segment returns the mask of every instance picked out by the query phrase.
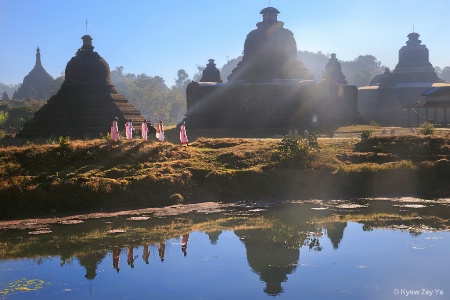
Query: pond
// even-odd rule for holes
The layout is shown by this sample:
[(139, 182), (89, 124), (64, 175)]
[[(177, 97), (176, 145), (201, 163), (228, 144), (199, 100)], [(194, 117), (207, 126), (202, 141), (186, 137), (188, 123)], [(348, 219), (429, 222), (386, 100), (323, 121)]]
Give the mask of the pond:
[(188, 213), (164, 214), (158, 212), (92, 219), (74, 218), (27, 230), (7, 229), (0, 230), (0, 299), (247, 299), (409, 299), (450, 299), (450, 282), (448, 278), (450, 268), (449, 199), (427, 200), (412, 198), (396, 199), (366, 199), (323, 201), (319, 200), (226, 204), (210, 211), (192, 210)]

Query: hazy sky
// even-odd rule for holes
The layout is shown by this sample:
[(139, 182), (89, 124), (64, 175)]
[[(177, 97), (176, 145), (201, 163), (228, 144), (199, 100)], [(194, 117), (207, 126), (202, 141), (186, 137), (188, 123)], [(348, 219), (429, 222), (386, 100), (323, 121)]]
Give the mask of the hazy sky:
[[(36, 46), (40, 46), (43, 66), (54, 77), (59, 76), (82, 43), (81, 37), (86, 33), (85, 21), (89, 22), (87, 33), (92, 36), (95, 49), (109, 64), (112, 71), (117, 66), (123, 66), (125, 73), (156, 75), (163, 77), (168, 85), (173, 85), (178, 69), (185, 69), (192, 79), (197, 70), (196, 65), (205, 65), (208, 59), (213, 58), (220, 69), (227, 61), (227, 57), (234, 58), (241, 54), (246, 36), (263, 17), (258, 13), (269, 4), (269, 0), (0, 0), (0, 82), (7, 84), (20, 83), (34, 66)], [(281, 11), (278, 20), (285, 22), (285, 27), (293, 32), (297, 42), (298, 50), (319, 51), (326, 53), (336, 53), (339, 60), (354, 60), (358, 55), (371, 54), (392, 70), (398, 62), (398, 50), (407, 42), (407, 35), (413, 31), (413, 27), (430, 51), (430, 62), (435, 66), (450, 66), (450, 40), (448, 15), (450, 11), (450, 0), (271, 0), (270, 5)]]

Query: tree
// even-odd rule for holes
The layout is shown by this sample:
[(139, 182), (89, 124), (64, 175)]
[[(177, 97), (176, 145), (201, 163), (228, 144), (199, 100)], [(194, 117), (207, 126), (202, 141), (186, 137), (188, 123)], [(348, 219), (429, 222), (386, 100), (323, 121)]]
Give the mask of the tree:
[(183, 69), (179, 69), (177, 73), (177, 78), (175, 82), (176, 87), (181, 90), (184, 91), (186, 90), (187, 86), (190, 82), (189, 76), (187, 72)]
[(298, 51), (297, 56), (304, 64), (306, 68), (310, 71), (311, 74), (313, 74), (315, 79), (321, 79), (325, 69), (325, 67), (329, 60), (330, 56), (325, 54), (320, 51), (316, 53), (307, 51)]
[(55, 79), (49, 89), (48, 93), (49, 97), (50, 97), (57, 94), (62, 85), (65, 80), (65, 75), (63, 71), (60, 76)]
[(201, 79), (203, 75), (203, 71), (206, 67), (207, 66), (197, 65), (196, 66), (198, 70), (198, 71), (193, 77), (193, 81), (199, 82)]
[(8, 113), (6, 112), (0, 111), (0, 126), (4, 124), (6, 121), (8, 117)]
[(447, 66), (443, 68), (441, 73), (439, 77), (444, 80), (448, 82), (450, 82), (450, 66)]
[(14, 134), (18, 133), (23, 127), (23, 125), (33, 117), (35, 112), (41, 108), (44, 104), (46, 100), (37, 100), (29, 98), (25, 100), (12, 100), (8, 105), (4, 113), (6, 113), (7, 117), (3, 124), (0, 124), (4, 131)]
[(228, 77), (237, 66), (237, 64), (241, 61), (243, 57), (241, 56), (238, 57), (227, 61), (227, 62), (221, 69), (221, 79), (225, 82), (226, 82)]
[(376, 75), (381, 74), (384, 72), (385, 67), (381, 65), (381, 62), (377, 60), (375, 56), (371, 55), (361, 55), (352, 61), (342, 61), (341, 64), (343, 73), (346, 77), (350, 84), (354, 84), (358, 86), (358, 87), (363, 86), (370, 84), (371, 79)]
[(352, 82), (358, 87), (365, 86), (369, 85), (371, 80), (373, 77), (371, 73), (369, 71), (365, 70), (362, 70), (356, 74), (355, 75), (353, 78)]

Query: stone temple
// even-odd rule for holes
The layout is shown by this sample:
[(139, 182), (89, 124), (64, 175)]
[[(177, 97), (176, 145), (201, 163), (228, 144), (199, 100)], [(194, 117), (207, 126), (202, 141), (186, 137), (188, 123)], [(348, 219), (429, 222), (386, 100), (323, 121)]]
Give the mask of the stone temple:
[(65, 71), (65, 80), (57, 94), (51, 97), (43, 107), (35, 113), (34, 117), (29, 121), (17, 136), (26, 138), (33, 137), (68, 136), (77, 138), (98, 137), (102, 134), (107, 134), (110, 130), (111, 123), (116, 116), (119, 120), (119, 130), (123, 131), (126, 120), (131, 119), (139, 125), (144, 119), (138, 110), (133, 107), (124, 96), (118, 93), (110, 79), (110, 69), (108, 64), (97, 52), (93, 51), (92, 40), (91, 36), (86, 35), (82, 37), (83, 43), (82, 47), (78, 49), (75, 56), (68, 62)]
[(332, 124), (354, 122), (357, 118), (357, 90), (356, 86), (347, 85), (340, 69), (340, 65), (334, 55), (330, 60), (323, 81), (312, 81), (313, 77), (297, 56), (297, 44), (293, 34), (290, 30), (284, 28), (284, 23), (277, 19), (279, 12), (276, 8), (268, 7), (261, 11), (263, 21), (256, 24), (257, 28), (248, 34), (244, 44), (244, 54), (242, 60), (229, 76), (227, 82), (223, 83), (219, 72), (214, 64), (214, 60), (210, 60), (199, 82), (191, 82), (187, 88), (187, 108), (186, 121), (189, 127), (196, 128), (299, 128), (314, 126), (327, 126)]
[(39, 100), (43, 100), (48, 99), (49, 95), (48, 94), (50, 88), (54, 81), (54, 79), (43, 67), (41, 61), (40, 48), (39, 50), (39, 46), (36, 51), (36, 60), (34, 68), (24, 77), (22, 85), (19, 88), (13, 95), (12, 99), (22, 99), (31, 98)]
[(404, 109), (408, 104), (420, 102), (422, 93), (430, 88), (450, 85), (438, 77), (432, 65), (429, 60), (429, 51), (426, 46), (421, 44), (418, 33), (413, 32), (407, 35), (408, 39), (405, 46), (399, 50), (399, 59), (398, 63), (393, 71), (386, 69), (384, 73), (376, 76), (372, 79), (370, 86), (360, 88), (358, 98), (358, 109), (362, 117), (368, 121), (375, 121), (381, 125), (390, 126), (408, 126), (410, 117), (408, 111)]

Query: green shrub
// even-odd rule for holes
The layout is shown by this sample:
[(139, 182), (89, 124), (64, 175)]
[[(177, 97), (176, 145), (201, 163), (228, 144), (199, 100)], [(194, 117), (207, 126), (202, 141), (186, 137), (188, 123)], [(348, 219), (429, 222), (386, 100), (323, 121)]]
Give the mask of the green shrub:
[(67, 149), (69, 146), (70, 138), (69, 136), (65, 137), (61, 136), (59, 138), (59, 147), (62, 149)]
[(100, 133), (100, 138), (106, 141), (111, 141), (111, 137), (109, 132), (105, 135), (102, 133)]
[(313, 157), (313, 147), (316, 147), (316, 145), (312, 146), (309, 139), (303, 139), (299, 137), (295, 137), (285, 136), (279, 144), (275, 147), (276, 149), (272, 156), (272, 160), (281, 162), (287, 164), (291, 164), (294, 166), (299, 166), (306, 167)]
[(371, 135), (372, 137), (372, 131), (368, 130), (364, 130), (363, 132), (362, 130), (361, 137), (361, 141), (367, 141), (370, 137)]
[(427, 121), (423, 123), (420, 128), (420, 133), (426, 135), (430, 135), (434, 134), (435, 130), (434, 126), (430, 123)]

